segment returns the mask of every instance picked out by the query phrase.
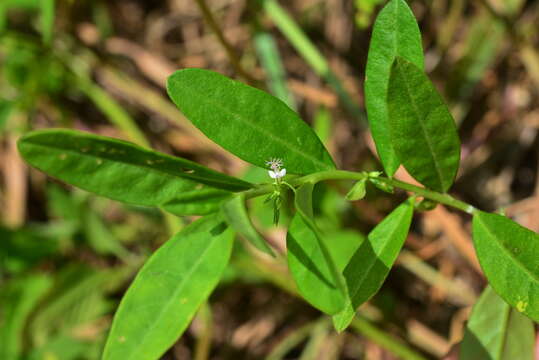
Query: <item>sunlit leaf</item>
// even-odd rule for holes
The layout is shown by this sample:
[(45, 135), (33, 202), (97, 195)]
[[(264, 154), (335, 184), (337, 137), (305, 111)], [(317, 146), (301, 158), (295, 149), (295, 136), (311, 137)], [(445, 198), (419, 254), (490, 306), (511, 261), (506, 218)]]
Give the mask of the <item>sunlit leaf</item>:
[(346, 294), (346, 287), (344, 280), (322, 238), (323, 236), (317, 228), (312, 217), (312, 184), (306, 184), (297, 189), (295, 202), (297, 212), (288, 228), (287, 243), (288, 264), (292, 275), (302, 296), (315, 307), (328, 314), (335, 314), (342, 310), (345, 304)]
[(487, 287), (473, 308), (472, 314), (467, 324), (463, 340), (460, 346), (460, 360), (516, 360), (534, 360), (535, 335), (533, 322), (510, 306), (493, 291), (491, 287)]
[(392, 67), (388, 90), (388, 106), (389, 124), (392, 142), (397, 155), (404, 166), (413, 177), (425, 186), (441, 192), (447, 191), (452, 184), (458, 169), (460, 158), (460, 142), (453, 118), (443, 100), (423, 70), (405, 59), (397, 57)]
[(386, 172), (389, 176), (393, 175), (401, 163), (393, 148), (388, 124), (387, 93), (391, 67), (396, 56), (406, 59), (422, 69), (424, 61), (420, 32), (414, 15), (404, 0), (392, 0), (379, 12), (374, 25), (367, 60), (365, 84), (365, 101), (371, 133), (375, 142), (378, 154)]
[(253, 226), (250, 220), (247, 212), (245, 208), (245, 199), (241, 194), (233, 197), (222, 205), (222, 212), (225, 219), (230, 226), (244, 237), (254, 246), (260, 250), (272, 256), (275, 256), (273, 252), (262, 236), (259, 234)]
[(480, 264), (492, 288), (508, 303), (520, 312), (539, 323), (539, 235), (532, 231), (501, 215), (477, 211), (473, 218), (473, 240)]
[(127, 142), (86, 133), (69, 130), (54, 129), (37, 131), (25, 135), (18, 142), (19, 151), (28, 163), (54, 177), (88, 191), (116, 200), (139, 205), (160, 206), (180, 215), (193, 214), (205, 214), (218, 209), (220, 202), (228, 196), (228, 192), (249, 189), (251, 184), (215, 171), (190, 161), (149, 150)]
[(193, 223), (174, 236), (153, 254), (140, 271), (124, 296), (116, 313), (103, 355), (103, 360), (139, 360), (158, 359), (178, 338), (185, 330), (201, 304), (206, 300), (216, 285), (229, 260), (233, 242), (233, 233), (226, 225), (219, 214), (213, 214), (205, 217)]
[(297, 174), (306, 174), (335, 168), (333, 160), (313, 130), (292, 110), (280, 100), (264, 92), (211, 71), (199, 69), (184, 69), (176, 72), (168, 78), (167, 87), (168, 94), (185, 116), (209, 138), (224, 148), (242, 159), (260, 167), (266, 167), (266, 162), (271, 158), (281, 158), (288, 173)]
[(408, 233), (412, 218), (414, 208), (412, 199), (409, 199), (394, 210), (370, 232), (366, 239), (357, 250), (343, 272), (347, 285), (350, 299), (351, 307), (335, 318), (334, 323), (339, 324), (340, 330), (348, 325), (355, 313), (354, 309), (356, 309), (378, 292), (392, 267), (403, 245)]

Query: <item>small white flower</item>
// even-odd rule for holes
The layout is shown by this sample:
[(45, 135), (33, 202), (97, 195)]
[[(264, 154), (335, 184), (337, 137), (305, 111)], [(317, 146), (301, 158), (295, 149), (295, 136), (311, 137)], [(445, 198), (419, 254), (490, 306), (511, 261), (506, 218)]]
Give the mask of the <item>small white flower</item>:
[(272, 170), (268, 171), (269, 175), (272, 179), (279, 179), (285, 176), (286, 174), (286, 169), (284, 168), (279, 170), (273, 171)]
[(271, 158), (270, 160), (266, 162), (266, 165), (271, 169), (275, 171), (277, 171), (283, 166), (283, 162), (281, 159), (277, 158)]
[(282, 159), (278, 158), (271, 158), (270, 160), (266, 162), (266, 164), (271, 170), (268, 171), (269, 175), (272, 179), (276, 179), (278, 181), (283, 177), (286, 175), (286, 169), (284, 168), (281, 169), (282, 165), (283, 167), (283, 163)]

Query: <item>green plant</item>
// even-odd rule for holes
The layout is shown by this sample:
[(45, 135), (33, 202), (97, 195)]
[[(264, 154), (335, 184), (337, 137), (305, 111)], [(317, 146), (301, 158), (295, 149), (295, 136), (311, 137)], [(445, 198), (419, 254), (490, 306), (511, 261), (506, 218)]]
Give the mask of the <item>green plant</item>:
[[(156, 359), (168, 349), (184, 331), (198, 309), (217, 285), (230, 257), (236, 232), (258, 249), (272, 256), (277, 256), (252, 225), (244, 201), (263, 196), (273, 205), (274, 222), (279, 222), (279, 214), (290, 202), (296, 210), (288, 226), (286, 258), (300, 294), (313, 306), (332, 317), (335, 328), (341, 332), (351, 323), (359, 306), (371, 298), (380, 288), (403, 246), (415, 210), (427, 207), (418, 197), (446, 205), (473, 215), (473, 236), (478, 258), (493, 290), (487, 290), (474, 310), (463, 354), (474, 345), (488, 349), (489, 332), (500, 331), (507, 337), (518, 336), (526, 346), (514, 346), (518, 358), (530, 358), (533, 332), (532, 320), (539, 321), (539, 269), (536, 265), (539, 251), (539, 236), (501, 215), (483, 212), (447, 194), (459, 167), (460, 143), (451, 114), (424, 71), (420, 32), (413, 15), (404, 0), (391, 0), (377, 17), (369, 52), (365, 89), (368, 117), (378, 152), (387, 177), (378, 172), (354, 172), (337, 170), (330, 155), (316, 135), (286, 104), (271, 95), (207, 70), (195, 69), (180, 70), (169, 77), (167, 87), (169, 95), (186, 117), (214, 142), (249, 163), (268, 170), (268, 182), (252, 183), (214, 171), (191, 161), (155, 152), (130, 143), (70, 130), (45, 130), (28, 133), (19, 140), (19, 151), (28, 163), (58, 179), (99, 195), (132, 204), (157, 207), (176, 215), (204, 215), (170, 239), (144, 265), (124, 297), (116, 314), (102, 359)], [(392, 194), (397, 187), (413, 194), (395, 209), (352, 249), (343, 249), (330, 240), (313, 218), (312, 194), (316, 184), (328, 180), (356, 181), (346, 198), (353, 201), (364, 197), (367, 182)], [(391, 178), (401, 163), (424, 188)], [(482, 321), (483, 314), (498, 314), (501, 307), (505, 316), (493, 327)], [(521, 333), (511, 333), (515, 321), (503, 321), (510, 316), (517, 319)], [(504, 358), (504, 352), (493, 352), (491, 358)]]

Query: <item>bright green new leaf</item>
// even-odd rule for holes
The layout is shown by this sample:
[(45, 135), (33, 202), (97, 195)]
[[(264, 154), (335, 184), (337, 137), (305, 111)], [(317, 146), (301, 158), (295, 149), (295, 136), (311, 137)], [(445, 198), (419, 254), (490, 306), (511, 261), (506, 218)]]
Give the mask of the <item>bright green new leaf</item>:
[(81, 188), (112, 199), (139, 205), (152, 206), (159, 206), (179, 215), (194, 214), (205, 214), (217, 210), (221, 201), (229, 196), (231, 191), (250, 189), (251, 184), (215, 171), (190, 161), (149, 150), (127, 142), (95, 135), (69, 130), (55, 129), (31, 132), (20, 139), (18, 144), (19, 150), (25, 160), (33, 166), (56, 178)]
[(335, 168), (333, 160), (313, 130), (292, 110), (280, 100), (264, 92), (211, 71), (199, 69), (184, 69), (176, 72), (168, 78), (167, 87), (168, 94), (185, 116), (209, 138), (238, 157), (260, 167), (267, 168), (266, 162), (271, 158), (281, 158), (288, 173), (306, 174)]
[(501, 215), (477, 211), (473, 218), (473, 239), (478, 258), (482, 268), (493, 289), (508, 303), (519, 311), (539, 323), (539, 235), (532, 231)]
[(381, 161), (387, 174), (391, 176), (395, 173), (401, 162), (394, 150), (390, 136), (387, 103), (387, 92), (391, 69), (395, 57), (399, 56), (413, 63), (423, 70), (424, 61), (420, 30), (412, 12), (404, 0), (392, 0), (383, 8), (377, 17), (373, 29), (367, 60), (365, 84), (365, 101), (371, 132)]
[(38, 303), (40, 299), (52, 285), (52, 280), (48, 277), (44, 275), (29, 275), (17, 278), (5, 284), (0, 292), (0, 359), (5, 360), (17, 360), (22, 358), (24, 336), (23, 332), (28, 318), (30, 314)]
[(535, 335), (533, 322), (511, 307), (493, 291), (491, 287), (487, 287), (473, 308), (471, 316), (467, 324), (463, 340), (460, 347), (460, 360), (475, 360), (479, 359), (486, 360), (534, 360)]
[(312, 218), (312, 196), (313, 184), (308, 183), (297, 189), (295, 201), (297, 213), (293, 218), (288, 230), (287, 239), (287, 252), (289, 269), (301, 295), (313, 306), (326, 313), (332, 315), (342, 310), (345, 304), (346, 294), (346, 286), (343, 278), (324, 241)]
[(354, 185), (345, 196), (346, 200), (353, 201), (359, 200), (364, 198), (366, 194), (366, 183), (367, 179), (363, 179), (358, 181), (354, 184)]
[(140, 271), (124, 296), (116, 313), (103, 355), (103, 360), (143, 360), (158, 359), (178, 338), (185, 330), (201, 304), (206, 300), (216, 285), (229, 260), (233, 242), (233, 233), (226, 225), (219, 214), (212, 214), (205, 217), (191, 224), (172, 238), (153, 254)]
[(388, 92), (388, 106), (389, 126), (393, 145), (396, 152), (403, 165), (414, 178), (424, 185), (437, 191), (444, 192), (452, 185), (458, 169), (460, 157), (460, 143), (455, 124), (453, 118), (443, 100), (423, 70), (405, 59), (397, 57), (391, 69)]
[[(408, 233), (412, 218), (414, 208), (413, 199), (409, 199), (394, 210), (370, 232), (366, 239), (357, 250), (343, 272), (348, 288), (352, 310), (356, 309), (378, 292), (386, 278), (396, 259), (403, 245)], [(334, 324), (341, 330), (349, 324), (355, 312), (348, 309), (334, 319)]]
[[(342, 231), (342, 230), (327, 234), (323, 238), (324, 241), (333, 258), (339, 272), (342, 273), (352, 257), (366, 238), (362, 234), (352, 231)], [(333, 322), (335, 329), (339, 332), (343, 331), (349, 325), (355, 314), (355, 310), (352, 306), (348, 296), (344, 309), (332, 317)]]
[(222, 212), (225, 219), (230, 226), (240, 234), (246, 238), (251, 244), (260, 250), (272, 256), (275, 256), (273, 251), (262, 237), (257, 231), (252, 224), (245, 208), (245, 198), (240, 194), (233, 197), (222, 205)]

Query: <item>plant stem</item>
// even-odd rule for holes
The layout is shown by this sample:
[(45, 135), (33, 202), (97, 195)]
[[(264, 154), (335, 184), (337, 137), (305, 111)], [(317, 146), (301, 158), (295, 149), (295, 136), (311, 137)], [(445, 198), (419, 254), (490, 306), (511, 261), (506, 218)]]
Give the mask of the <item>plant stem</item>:
[[(391, 178), (377, 176), (376, 179), (390, 186), (402, 189), (431, 200), (461, 210), (472, 215), (476, 209), (471, 205), (455, 198), (448, 194), (441, 193)], [(357, 181), (367, 179), (371, 176), (366, 172), (355, 172), (339, 170), (331, 170), (311, 174), (293, 179), (288, 181), (289, 184), (296, 187), (306, 183), (316, 183), (320, 181), (331, 180), (353, 180)], [(267, 194), (273, 191), (273, 184), (265, 184), (245, 192), (246, 198), (251, 198)]]
[(472, 215), (476, 209), (471, 205), (464, 202), (456, 199), (449, 194), (441, 193), (424, 188), (413, 185), (402, 181), (390, 178), (382, 177), (377, 178), (383, 182), (389, 185), (408, 191), (412, 192), (416, 194), (437, 202), (463, 211)]
[(211, 29), (215, 34), (219, 42), (225, 50), (230, 61), (236, 72), (248, 82), (252, 85), (256, 84), (257, 80), (252, 77), (243, 67), (240, 62), (238, 57), (230, 44), (226, 39), (212, 13), (207, 5), (205, 0), (197, 0), (195, 1), (200, 9), (205, 20)]

